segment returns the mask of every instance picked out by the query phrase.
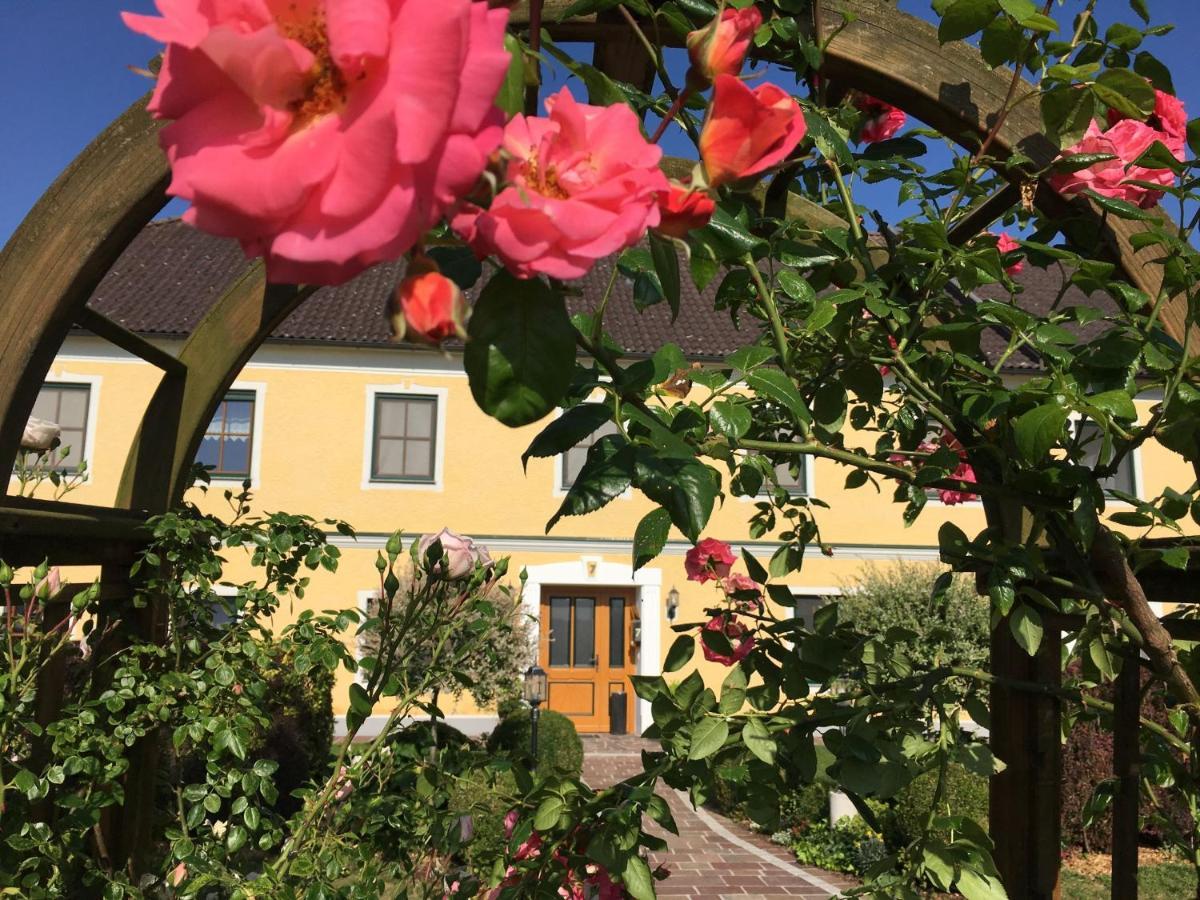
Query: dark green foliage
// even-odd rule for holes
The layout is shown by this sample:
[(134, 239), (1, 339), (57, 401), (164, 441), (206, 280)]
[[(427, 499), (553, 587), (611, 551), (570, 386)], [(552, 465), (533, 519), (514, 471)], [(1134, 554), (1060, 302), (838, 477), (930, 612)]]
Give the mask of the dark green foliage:
[(791, 837), (788, 844), (801, 864), (849, 874), (860, 875), (886, 855), (886, 849), (882, 840), (861, 818), (841, 819), (835, 826), (824, 822), (816, 822)]
[(292, 794), (296, 789), (325, 778), (330, 767), (334, 728), (332, 695), (335, 673), (322, 667), (314, 667), (302, 675), (296, 671), (293, 659), (288, 655), (280, 655), (268, 675), (268, 692), (265, 710), (271, 718), (269, 728), (250, 748), (251, 758), (272, 760), (278, 763), (276, 785), (280, 792), (276, 807), (282, 815), (292, 815), (302, 804)]
[[(562, 714), (549, 710), (541, 710), (538, 733), (538, 772), (542, 775), (556, 774), (562, 777), (578, 777), (581, 773), (583, 756), (582, 743), (571, 720)], [(508, 712), (488, 738), (487, 746), (490, 751), (504, 754), (527, 765), (530, 761), (531, 731), (530, 713), (529, 708), (506, 705), (503, 712)]]
[(450, 796), (450, 809), (456, 815), (471, 815), (473, 836), (465, 848), (466, 861), (471, 871), (481, 876), (488, 876), (495, 862), (503, 858), (505, 850), (504, 817), (512, 807), (512, 798), (518, 794), (512, 773), (481, 770), (463, 776)]
[(900, 628), (912, 634), (910, 639), (892, 642), (904, 651), (913, 662), (923, 667), (940, 665), (985, 666), (988, 658), (989, 606), (987, 599), (979, 596), (967, 578), (959, 576), (939, 599), (931, 599), (935, 581), (946, 570), (937, 564), (898, 562), (885, 567), (867, 565), (838, 601), (839, 617), (866, 634), (884, 636), (889, 629)]
[[(887, 844), (892, 847), (903, 847), (922, 834), (934, 799), (937, 783), (937, 771), (923, 773), (898, 793), (890, 811), (881, 823)], [(937, 815), (960, 815), (970, 818), (986, 830), (988, 825), (989, 791), (988, 779), (973, 773), (960, 766), (952, 764), (946, 769), (946, 782)]]

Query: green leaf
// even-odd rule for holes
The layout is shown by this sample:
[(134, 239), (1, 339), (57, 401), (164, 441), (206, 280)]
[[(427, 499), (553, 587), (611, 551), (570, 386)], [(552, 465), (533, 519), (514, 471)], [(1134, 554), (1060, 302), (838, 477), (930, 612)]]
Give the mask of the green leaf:
[(939, 41), (944, 44), (952, 41), (964, 39), (984, 29), (999, 13), (1000, 7), (997, 0), (956, 0), (946, 10), (939, 24), (938, 33)]
[(520, 42), (512, 33), (505, 35), (505, 49), (510, 55), (510, 63), (494, 104), (507, 114), (506, 118), (523, 111), (525, 87), (525, 71), (523, 50)]
[(776, 277), (781, 289), (790, 297), (795, 300), (807, 303), (812, 302), (816, 296), (815, 291), (805, 278), (796, 272), (785, 270)]
[(566, 805), (562, 797), (552, 794), (542, 801), (535, 812), (533, 823), (533, 828), (540, 832), (548, 831), (555, 827), (566, 810)]
[(1152, 221), (1156, 219), (1155, 215), (1147, 212), (1127, 201), (1104, 196), (1088, 188), (1084, 193), (1094, 202), (1103, 209), (1121, 218), (1142, 221)]
[(634, 457), (633, 449), (620, 435), (605, 435), (589, 448), (585, 462), (556, 512), (546, 525), (547, 533), (563, 516), (577, 516), (592, 512), (604, 506), (627, 489), (632, 482)]
[(674, 241), (663, 237), (652, 231), (648, 235), (651, 255), (660, 286), (672, 313), (672, 323), (678, 317), (680, 305), (681, 285), (678, 256)]
[(510, 427), (518, 427), (540, 419), (559, 404), (571, 382), (575, 363), (575, 332), (561, 295), (540, 279), (519, 280), (504, 270), (492, 277), (483, 290), (471, 316), (464, 362), (473, 395), (482, 410)]
[(1017, 642), (1030, 656), (1034, 656), (1041, 643), (1044, 631), (1041, 618), (1037, 610), (1027, 604), (1021, 604), (1014, 609), (1009, 618), (1010, 630)]
[(1020, 453), (1028, 462), (1037, 462), (1043, 459), (1051, 447), (1055, 446), (1061, 437), (1068, 418), (1066, 409), (1055, 403), (1048, 403), (1034, 408), (1021, 415), (1014, 423), (1015, 440)]
[(688, 760), (693, 761), (705, 759), (722, 748), (729, 736), (729, 725), (724, 718), (710, 717), (702, 720), (694, 729), (688, 755)]
[(678, 671), (691, 660), (694, 654), (695, 638), (691, 635), (684, 634), (676, 638), (669, 650), (663, 665), (664, 673), (670, 673)]
[(1118, 419), (1133, 420), (1137, 419), (1137, 411), (1132, 399), (1125, 390), (1113, 390), (1094, 395), (1086, 399), (1091, 405)]
[(1086, 131), (1096, 112), (1095, 96), (1089, 88), (1070, 85), (1051, 89), (1041, 95), (1040, 107), (1044, 124), (1049, 135), (1063, 148), (1078, 142)]
[(808, 136), (813, 140), (819, 152), (827, 159), (833, 160), (845, 167), (853, 166), (854, 158), (845, 138), (831, 122), (815, 109), (805, 109), (804, 114)]
[(654, 900), (655, 894), (652, 875), (646, 862), (636, 853), (630, 853), (627, 858), (624, 869), (621, 874), (621, 881), (626, 891), (636, 900)]
[(441, 246), (429, 248), (426, 254), (436, 262), (442, 274), (454, 281), (462, 290), (466, 291), (473, 287), (482, 275), (482, 265), (471, 249), (464, 246)]
[(718, 478), (715, 471), (694, 459), (688, 460), (673, 458), (659, 459), (642, 450), (637, 456), (634, 483), (645, 495), (668, 511), (672, 522), (689, 540), (697, 541), (711, 514), (718, 489)]
[(573, 448), (611, 419), (611, 413), (607, 405), (596, 403), (582, 403), (568, 410), (548, 425), (529, 445), (522, 457), (523, 466), (527, 467), (529, 457), (548, 457), (560, 455)]
[(1110, 68), (1102, 72), (1097, 78), (1093, 88), (1097, 98), (1108, 106), (1129, 117), (1143, 119), (1152, 114), (1155, 107), (1155, 95), (1154, 88), (1145, 77), (1123, 68)]
[(758, 394), (766, 397), (782, 405), (796, 417), (806, 422), (811, 422), (812, 418), (802, 397), (789, 377), (779, 369), (771, 368), (760, 368), (746, 375), (746, 384)]
[(230, 853), (235, 853), (239, 850), (246, 844), (248, 837), (248, 833), (246, 829), (239, 825), (233, 825), (228, 828), (226, 836), (226, 847)]
[(745, 672), (739, 664), (731, 668), (722, 685), (718, 710), (723, 714), (732, 715), (737, 714), (745, 704), (747, 692), (747, 680)]
[(749, 718), (743, 728), (742, 738), (747, 747), (756, 757), (769, 765), (774, 765), (777, 748), (776, 742), (760, 719), (756, 718)]
[(671, 521), (669, 512), (661, 508), (656, 508), (643, 517), (636, 527), (633, 542), (633, 568), (635, 572), (658, 556), (662, 551), (668, 537)]
[(751, 414), (747, 407), (733, 400), (722, 400), (714, 404), (709, 413), (709, 418), (713, 427), (717, 432), (735, 440), (745, 435), (749, 430), (752, 423)]

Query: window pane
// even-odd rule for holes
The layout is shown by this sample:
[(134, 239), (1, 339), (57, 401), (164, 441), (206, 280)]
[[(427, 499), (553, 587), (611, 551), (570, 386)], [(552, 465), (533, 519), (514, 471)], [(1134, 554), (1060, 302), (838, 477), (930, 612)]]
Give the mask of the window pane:
[(380, 439), (377, 446), (376, 465), (376, 477), (394, 477), (399, 478), (404, 476), (404, 466), (405, 440)]
[(377, 402), (376, 425), (377, 432), (380, 436), (401, 437), (405, 436), (405, 425), (407, 414), (407, 403), (402, 399), (386, 397), (380, 397)]
[(39, 393), (31, 413), (32, 417), (48, 421), (57, 422), (58, 418), (58, 409), (59, 391), (53, 388), (43, 387)]
[(794, 600), (795, 616), (803, 621), (804, 625), (809, 628), (813, 628), (813, 622), (816, 611), (824, 604), (823, 598), (812, 595), (797, 595)]
[(62, 387), (58, 389), (60, 399), (57, 423), (66, 427), (83, 428), (86, 420), (88, 397), (88, 389), (83, 389)]
[(792, 472), (792, 465), (786, 462), (778, 464), (775, 468), (775, 473), (779, 485), (793, 493), (803, 493), (805, 489), (805, 466), (807, 461), (801, 457), (796, 464), (796, 473)]
[(587, 459), (588, 451), (599, 439), (607, 435), (619, 433), (614, 422), (607, 421), (594, 432), (582, 440), (575, 446), (561, 456), (561, 488), (566, 491), (572, 486)]
[(216, 467), (219, 463), (220, 438), (206, 435), (202, 440), (201, 444), (196, 457), (196, 462), (207, 467)]
[(40, 390), (31, 413), (32, 417), (50, 421), (60, 426), (59, 449), (55, 454), (58, 470), (74, 470), (87, 456), (85, 442), (90, 386), (77, 384), (45, 384)]
[(623, 668), (625, 661), (625, 599), (620, 597), (612, 597), (609, 601), (609, 666), (615, 668)]
[[(1091, 469), (1101, 464), (1100, 456), (1103, 449), (1103, 434), (1094, 422), (1080, 422), (1078, 427), (1081, 438), (1081, 463)], [(1133, 495), (1136, 495), (1132, 452), (1122, 459), (1115, 474), (1100, 480), (1101, 487), (1108, 493), (1116, 490)], [(1107, 456), (1102, 462), (1107, 463), (1111, 460)]]
[(433, 403), (428, 401), (410, 400), (408, 404), (406, 431), (407, 436), (411, 438), (431, 438), (433, 433)]
[(69, 450), (62, 458), (58, 468), (76, 469), (83, 458), (83, 449), (85, 441), (85, 434), (82, 430), (72, 429), (63, 429), (60, 435), (60, 452)]
[(232, 602), (232, 597), (227, 600), (214, 600), (210, 607), (212, 625), (220, 628), (227, 627), (235, 621), (235, 617), (230, 611), (226, 604)]
[(227, 400), (225, 404), (225, 431), (229, 434), (250, 435), (253, 413), (253, 403), (243, 400)]
[(552, 597), (550, 603), (549, 665), (553, 667), (565, 667), (570, 665), (569, 653), (570, 643), (570, 599), (563, 597)]
[(222, 460), (217, 473), (230, 476), (245, 476), (249, 474), (250, 468), (250, 444), (248, 440), (226, 437), (223, 444)]
[(591, 598), (575, 598), (575, 611), (573, 657), (574, 666), (578, 668), (583, 667), (594, 667), (596, 663), (595, 644), (595, 600)]
[(405, 467), (405, 476), (412, 478), (432, 478), (432, 473), (430, 453), (431, 442), (422, 440), (410, 440), (406, 442)]

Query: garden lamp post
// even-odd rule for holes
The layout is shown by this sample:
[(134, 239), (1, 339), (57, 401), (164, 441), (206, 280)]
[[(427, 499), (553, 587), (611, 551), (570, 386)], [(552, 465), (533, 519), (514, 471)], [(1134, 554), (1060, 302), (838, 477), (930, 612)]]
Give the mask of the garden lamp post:
[(531, 749), (534, 770), (537, 766), (538, 754), (538, 723), (540, 715), (540, 705), (546, 701), (548, 693), (548, 680), (547, 673), (539, 666), (535, 664), (525, 672), (523, 697), (531, 706)]
[(680, 596), (679, 592), (673, 585), (667, 596), (666, 616), (669, 622), (673, 622), (676, 617), (679, 604)]

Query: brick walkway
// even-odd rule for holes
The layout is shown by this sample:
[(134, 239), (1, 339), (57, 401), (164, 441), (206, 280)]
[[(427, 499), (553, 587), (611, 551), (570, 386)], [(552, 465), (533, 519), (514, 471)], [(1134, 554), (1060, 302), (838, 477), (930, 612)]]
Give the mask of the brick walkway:
[[(789, 851), (708, 809), (694, 810), (685, 795), (661, 786), (679, 828), (679, 837), (654, 828), (671, 846), (665, 855), (654, 857), (652, 864), (665, 863), (672, 873), (666, 881), (657, 884), (659, 897), (734, 898), (738, 900), (784, 900), (795, 897), (828, 898), (853, 884), (846, 877), (798, 865)], [(584, 778), (593, 788), (602, 788), (641, 771), (641, 748), (656, 749), (658, 744), (635, 737), (598, 736), (584, 735)]]

